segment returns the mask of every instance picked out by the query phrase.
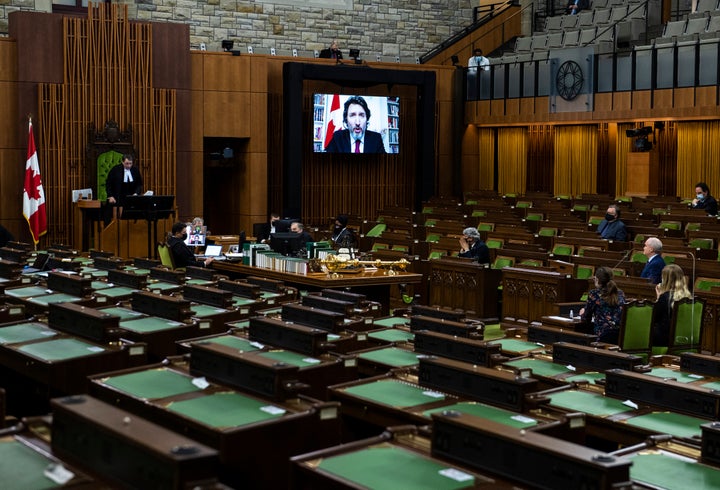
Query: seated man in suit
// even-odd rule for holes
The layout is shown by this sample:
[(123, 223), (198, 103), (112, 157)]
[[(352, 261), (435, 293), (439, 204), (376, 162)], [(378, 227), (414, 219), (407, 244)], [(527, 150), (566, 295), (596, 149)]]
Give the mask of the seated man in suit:
[(269, 222), (264, 224), (261, 231), (256, 238), (259, 243), (268, 243), (270, 238), (270, 234), (275, 233), (275, 224), (280, 218), (279, 213), (273, 212), (270, 214), (270, 218)]
[(641, 278), (646, 278), (653, 284), (659, 284), (661, 281), (662, 271), (666, 264), (661, 256), (663, 244), (657, 237), (651, 237), (646, 240), (644, 245), (643, 254), (648, 257), (648, 261), (645, 266), (641, 274)]
[(290, 231), (294, 233), (298, 233), (300, 236), (300, 241), (302, 245), (302, 248), (307, 248), (306, 245), (309, 242), (314, 242), (313, 238), (308, 232), (304, 230), (304, 224), (296, 221), (291, 224)]
[(620, 210), (618, 206), (612, 203), (607, 209), (605, 217), (598, 226), (597, 231), (603, 239), (624, 242), (627, 240), (627, 232), (625, 224), (620, 219)]
[(459, 240), (461, 248), (459, 255), (459, 257), (471, 258), (482, 264), (486, 264), (490, 262), (490, 256), (488, 247), (482, 240), (480, 235), (477, 229), (473, 227), (468, 227), (463, 230), (463, 236)]
[(337, 40), (333, 40), (329, 48), (326, 48), (320, 51), (319, 58), (323, 58), (340, 60), (343, 59), (343, 55), (338, 46)]
[(370, 119), (371, 113), (364, 98), (360, 96), (353, 96), (348, 98), (344, 104), (343, 119), (343, 124), (347, 129), (335, 131), (333, 135), (332, 139), (326, 148), (326, 152), (335, 153), (386, 153), (381, 134), (373, 131), (367, 130), (367, 124)]
[(193, 252), (184, 242), (187, 238), (187, 224), (180, 222), (176, 222), (171, 229), (171, 236), (167, 239), (167, 244), (173, 257), (173, 261), (176, 268), (183, 268), (188, 266), (203, 267), (208, 266), (214, 259), (209, 257), (202, 261), (196, 259)]
[(357, 239), (353, 230), (347, 226), (349, 220), (347, 215), (341, 214), (337, 216), (337, 217), (334, 223), (332, 233), (332, 240), (334, 245), (340, 248), (357, 248)]

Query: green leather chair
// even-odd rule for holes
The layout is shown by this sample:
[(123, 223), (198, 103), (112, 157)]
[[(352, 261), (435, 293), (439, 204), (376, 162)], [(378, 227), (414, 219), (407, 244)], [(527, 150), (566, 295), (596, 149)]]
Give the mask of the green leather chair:
[(106, 182), (109, 171), (115, 166), (121, 163), (123, 154), (113, 150), (100, 154), (97, 159), (97, 190), (96, 195), (98, 200), (103, 201), (107, 201)]
[(631, 301), (625, 305), (622, 316), (618, 343), (622, 352), (639, 355), (643, 358), (643, 362), (646, 364), (651, 353), (651, 337), (653, 314), (653, 305), (651, 302), (639, 301)]

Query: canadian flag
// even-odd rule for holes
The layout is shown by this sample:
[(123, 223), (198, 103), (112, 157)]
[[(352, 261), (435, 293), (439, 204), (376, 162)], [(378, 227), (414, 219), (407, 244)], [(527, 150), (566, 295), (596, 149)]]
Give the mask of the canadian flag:
[(342, 113), (340, 103), (340, 99), (338, 94), (334, 94), (332, 99), (326, 132), (324, 144), (323, 148), (327, 148), (331, 141), (334, 133), (336, 131), (342, 127)]
[(29, 136), (27, 156), (25, 171), (23, 202), (23, 215), (27, 221), (35, 246), (39, 241), (39, 237), (47, 233), (46, 201), (40, 174), (39, 166), (32, 128), (32, 123), (30, 120), (29, 125)]

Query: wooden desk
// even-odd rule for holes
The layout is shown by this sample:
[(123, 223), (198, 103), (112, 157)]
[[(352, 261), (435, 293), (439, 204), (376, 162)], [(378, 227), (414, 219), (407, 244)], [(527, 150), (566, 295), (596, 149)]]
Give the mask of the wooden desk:
[(525, 269), (518, 267), (505, 267), (503, 271), (503, 288), (502, 327), (509, 327), (526, 326), (532, 322), (540, 322), (543, 316), (550, 316), (556, 313), (555, 303), (578, 301), (582, 294), (588, 290), (588, 281), (576, 279), (569, 275), (556, 272), (551, 272), (529, 268)]
[(498, 316), (498, 287), (502, 280), (502, 270), (492, 269), (466, 259), (440, 259), (431, 261), (428, 283), (429, 293), (429, 304), (464, 310), (470, 315), (482, 318), (494, 318)]
[(245, 265), (239, 263), (223, 261), (216, 261), (211, 264), (214, 269), (222, 271), (232, 278), (241, 278), (249, 276), (258, 276), (282, 281), (286, 284), (309, 290), (320, 290), (328, 288), (337, 289), (350, 289), (354, 292), (366, 295), (367, 299), (380, 302), (385, 316), (389, 313), (392, 288), (400, 285), (415, 284), (420, 284), (423, 276), (419, 274), (404, 272), (399, 272), (394, 275), (389, 275), (381, 270), (375, 270), (349, 274), (341, 274), (337, 277), (332, 277), (324, 273), (310, 273), (304, 274), (285, 272)]

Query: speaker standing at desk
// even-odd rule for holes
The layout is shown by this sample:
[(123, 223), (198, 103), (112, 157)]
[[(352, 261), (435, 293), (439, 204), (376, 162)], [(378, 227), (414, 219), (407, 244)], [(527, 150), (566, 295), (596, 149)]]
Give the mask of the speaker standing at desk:
[(115, 166), (109, 172), (106, 181), (106, 188), (108, 199), (108, 203), (122, 206), (124, 201), (125, 196), (141, 194), (143, 187), (143, 180), (139, 171), (134, 165), (134, 159), (132, 155), (126, 154), (122, 156), (122, 163)]

